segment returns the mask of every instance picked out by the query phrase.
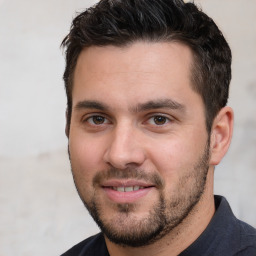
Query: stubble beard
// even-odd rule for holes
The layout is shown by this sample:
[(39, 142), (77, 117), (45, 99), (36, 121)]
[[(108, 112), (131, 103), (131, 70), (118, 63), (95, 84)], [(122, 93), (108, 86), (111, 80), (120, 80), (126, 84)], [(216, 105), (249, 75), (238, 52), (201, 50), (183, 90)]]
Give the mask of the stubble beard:
[[(85, 206), (105, 236), (114, 243), (124, 247), (139, 247), (148, 245), (154, 243), (170, 233), (173, 229), (181, 224), (192, 211), (199, 201), (205, 189), (207, 176), (209, 167), (209, 143), (207, 143), (203, 153), (191, 170), (181, 177), (180, 177), (177, 188), (180, 189), (168, 198), (163, 192), (159, 192), (159, 196), (158, 201), (154, 204), (152, 208), (143, 219), (138, 219), (136, 216), (136, 204), (131, 203), (123, 204), (116, 204), (112, 206), (116, 208), (117, 214), (112, 218), (105, 218), (104, 207), (97, 198), (96, 193), (91, 199), (86, 201), (83, 195), (81, 194), (74, 175), (74, 179), (78, 193)], [(115, 169), (112, 169), (105, 171), (105, 176), (121, 178), (135, 178), (148, 177), (142, 170), (130, 169), (127, 171)], [(162, 186), (161, 179), (157, 173), (150, 178), (161, 187)], [(100, 173), (99, 171), (98, 177), (103, 177)], [(93, 180), (97, 182), (97, 177)]]

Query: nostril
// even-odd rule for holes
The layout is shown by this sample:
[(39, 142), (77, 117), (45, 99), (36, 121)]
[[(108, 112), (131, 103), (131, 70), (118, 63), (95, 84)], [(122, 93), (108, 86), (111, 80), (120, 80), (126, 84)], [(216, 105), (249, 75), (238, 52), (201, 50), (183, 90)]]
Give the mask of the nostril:
[(110, 139), (109, 144), (104, 155), (104, 161), (108, 164), (116, 168), (121, 169), (125, 169), (129, 166), (133, 165), (137, 167), (143, 163), (145, 159), (145, 155), (142, 147), (143, 143), (138, 143), (136, 131), (134, 131), (134, 127), (130, 127), (126, 122), (124, 125), (118, 124), (120, 125), (114, 129)]
[(143, 153), (140, 153), (135, 151), (133, 152), (126, 152), (126, 154), (120, 152), (116, 152), (115, 154), (112, 152), (106, 153), (104, 157), (105, 162), (109, 165), (116, 168), (121, 169), (125, 169), (128, 167), (137, 167), (141, 165), (145, 160), (145, 157)]

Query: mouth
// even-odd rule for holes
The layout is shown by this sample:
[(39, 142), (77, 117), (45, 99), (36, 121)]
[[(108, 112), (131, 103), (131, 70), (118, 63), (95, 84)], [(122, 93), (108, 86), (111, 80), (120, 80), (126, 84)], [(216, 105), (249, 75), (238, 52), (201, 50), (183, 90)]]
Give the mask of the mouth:
[(121, 186), (119, 187), (112, 187), (113, 190), (120, 192), (128, 192), (137, 191), (141, 189), (143, 189), (146, 187), (138, 186), (132, 186), (124, 187), (126, 186)]
[(110, 181), (103, 185), (102, 187), (106, 194), (108, 199), (117, 203), (129, 203), (134, 202), (144, 197), (151, 191), (156, 187), (150, 184), (145, 184), (142, 182), (134, 182), (130, 181), (126, 182), (120, 182)]

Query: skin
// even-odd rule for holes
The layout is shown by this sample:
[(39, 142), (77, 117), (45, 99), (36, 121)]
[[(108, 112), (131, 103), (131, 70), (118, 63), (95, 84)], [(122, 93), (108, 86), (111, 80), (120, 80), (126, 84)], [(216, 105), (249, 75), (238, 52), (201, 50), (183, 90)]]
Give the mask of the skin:
[[(193, 63), (192, 53), (188, 47), (178, 43), (155, 43), (137, 42), (129, 46), (121, 48), (112, 46), (98, 47), (91, 47), (83, 50), (79, 57), (75, 71), (72, 96), (73, 102), (69, 136), (69, 147), (72, 170), (77, 189), (81, 198), (90, 210), (95, 203), (99, 210), (102, 222), (106, 223), (119, 233), (129, 232), (134, 226), (139, 227), (139, 223), (149, 218), (152, 211), (158, 204), (161, 196), (168, 205), (176, 198), (189, 203), (189, 195), (196, 190), (197, 179), (202, 180), (203, 176), (203, 169), (197, 166), (204, 154), (209, 140), (209, 158), (207, 162), (208, 171), (204, 188), (200, 199), (184, 219), (155, 242), (142, 247), (121, 246), (105, 237), (110, 256), (121, 255), (177, 255), (191, 244), (203, 231), (209, 223), (214, 213), (213, 182), (214, 166), (218, 164), (228, 149), (232, 135), (233, 113), (229, 107), (222, 108), (213, 123), (211, 135), (206, 132), (204, 106), (201, 96), (192, 89), (190, 68)], [(126, 193), (113, 190), (111, 186), (136, 186), (142, 186), (141, 193)], [(169, 215), (182, 212), (186, 206), (182, 205), (177, 208), (170, 208), (164, 212)], [(133, 175), (134, 171), (143, 175), (139, 178)], [(116, 170), (112, 176), (108, 174), (109, 169)], [(159, 182), (152, 178), (157, 175)]]

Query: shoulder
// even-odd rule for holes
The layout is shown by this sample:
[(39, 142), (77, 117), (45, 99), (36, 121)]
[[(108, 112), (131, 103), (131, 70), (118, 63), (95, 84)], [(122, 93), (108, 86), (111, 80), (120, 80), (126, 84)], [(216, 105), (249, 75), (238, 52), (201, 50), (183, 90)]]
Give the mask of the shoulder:
[(221, 237), (223, 247), (220, 249), (226, 250), (233, 253), (232, 255), (241, 256), (256, 256), (256, 229), (248, 224), (236, 218), (233, 213), (230, 207), (225, 198), (221, 198), (220, 210), (222, 213), (222, 219), (221, 221), (223, 229), (224, 235), (220, 235)]
[(204, 231), (193, 244), (192, 244), (183, 252), (179, 255), (186, 256), (194, 255), (201, 256), (209, 255), (220, 256), (228, 255), (237, 256), (256, 256), (256, 229), (242, 221), (236, 218), (231, 209), (227, 201), (224, 197), (220, 196), (215, 196), (215, 205), (216, 211), (212, 219), (207, 227)]
[(85, 256), (102, 255), (107, 255), (107, 249), (105, 243), (104, 237), (102, 233), (99, 233), (99, 234), (92, 236), (88, 238), (77, 244), (60, 256), (80, 256), (87, 255)]
[(239, 226), (240, 246), (239, 251), (236, 255), (243, 256), (243, 255), (245, 256), (256, 255), (256, 229), (244, 222), (239, 220), (237, 220), (238, 226)]

